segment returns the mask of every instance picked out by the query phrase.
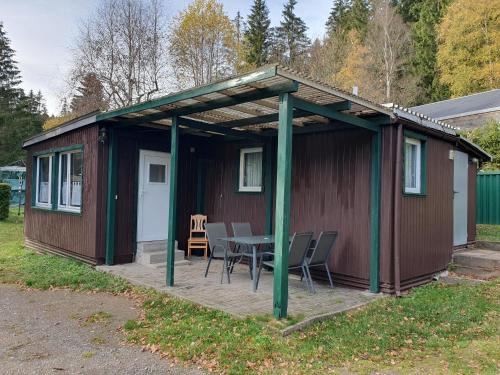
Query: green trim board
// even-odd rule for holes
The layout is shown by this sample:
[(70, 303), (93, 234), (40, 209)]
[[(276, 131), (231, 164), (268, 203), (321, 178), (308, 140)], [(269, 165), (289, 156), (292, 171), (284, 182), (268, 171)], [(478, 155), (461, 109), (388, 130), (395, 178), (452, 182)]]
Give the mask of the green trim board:
[(274, 260), (275, 264), (274, 273), (273, 300), (273, 313), (276, 318), (283, 318), (287, 316), (288, 300), (288, 259), (289, 247), (290, 213), (291, 177), (292, 151), (292, 128), (293, 96), (288, 93), (284, 93), (279, 96), (279, 120), (277, 154), (276, 201), (275, 226), (275, 251)]
[(330, 109), (324, 106), (307, 101), (294, 96), (293, 107), (315, 114), (334, 120), (341, 121), (353, 125), (377, 132), (380, 130), (380, 126), (368, 120), (358, 117), (339, 112), (339, 111)]
[(83, 144), (76, 144), (74, 145), (47, 149), (33, 153), (32, 155), (35, 156), (48, 155), (48, 154), (65, 152), (70, 151), (81, 149), (83, 152), (84, 146)]
[(167, 286), (172, 287), (174, 286), (174, 271), (175, 249), (175, 242), (177, 222), (177, 211), (176, 207), (177, 197), (177, 178), (179, 138), (179, 125), (177, 116), (172, 117), (171, 136), (170, 161), (169, 199), (169, 216), (167, 240), (167, 251), (166, 274), (166, 282)]
[(372, 137), (371, 167), (370, 190), (370, 218), (371, 224), (370, 247), (370, 291), (373, 293), (377, 293), (381, 290), (379, 285), (380, 277), (380, 228), (381, 184), (381, 132), (376, 132)]
[(96, 115), (96, 121), (104, 120), (114, 117), (145, 110), (173, 103), (182, 100), (189, 99), (223, 90), (227, 90), (232, 88), (257, 82), (258, 81), (270, 78), (275, 77), (277, 73), (277, 65), (268, 66), (246, 74), (230, 79), (183, 91), (154, 100), (147, 102), (138, 104), (112, 111)]
[[(427, 194), (427, 140), (427, 136), (414, 132), (407, 130), (405, 130), (403, 134), (403, 148), (402, 152), (403, 162), (403, 172), (402, 176), (403, 180), (402, 188), (402, 192), (404, 196), (412, 197), (425, 197)], [(406, 175), (405, 171), (406, 165), (406, 155), (405, 150), (406, 138), (411, 138), (416, 139), (420, 141), (420, 147), (421, 151), (420, 160), (421, 163), (420, 168), (420, 193), (407, 192), (405, 187), (406, 185)]]
[(117, 157), (117, 151), (118, 141), (116, 132), (112, 129), (109, 129), (108, 138), (108, 148), (107, 183), (106, 215), (106, 232), (105, 255), (105, 261), (106, 265), (114, 265), (115, 241), (115, 225), (116, 203)]

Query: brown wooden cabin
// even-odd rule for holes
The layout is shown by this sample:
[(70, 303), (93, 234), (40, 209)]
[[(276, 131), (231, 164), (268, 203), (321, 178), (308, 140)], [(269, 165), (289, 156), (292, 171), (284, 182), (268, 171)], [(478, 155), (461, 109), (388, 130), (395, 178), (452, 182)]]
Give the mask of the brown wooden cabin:
[[(475, 242), (475, 182), (478, 163), (490, 156), (457, 134), (453, 127), (396, 106), (381, 106), (313, 80), (282, 67), (273, 65), (247, 74), (114, 111), (88, 115), (26, 140), (23, 146), (28, 151), (25, 226), (25, 240), (28, 247), (74, 257), (93, 264), (133, 262), (139, 242), (166, 240), (169, 226), (168, 206), (174, 204), (175, 236), (179, 249), (186, 249), (190, 214), (205, 213), (210, 222), (225, 222), (229, 230), (231, 222), (249, 221), (255, 233), (286, 231), (289, 220), (289, 232), (339, 230), (339, 236), (330, 266), (336, 283), (378, 291), (393, 292), (426, 282), (449, 265), (453, 248)], [(275, 212), (287, 213), (287, 179), (282, 174), (291, 165), (289, 213), (281, 222), (275, 220)], [(175, 166), (177, 174), (175, 200), (169, 199), (170, 172)], [(170, 165), (172, 144), (176, 147), (176, 165)], [(292, 137), (292, 159), (287, 159), (286, 146)], [(176, 135), (172, 140), (171, 131), (175, 125)], [(326, 277), (318, 272), (316, 278)]]

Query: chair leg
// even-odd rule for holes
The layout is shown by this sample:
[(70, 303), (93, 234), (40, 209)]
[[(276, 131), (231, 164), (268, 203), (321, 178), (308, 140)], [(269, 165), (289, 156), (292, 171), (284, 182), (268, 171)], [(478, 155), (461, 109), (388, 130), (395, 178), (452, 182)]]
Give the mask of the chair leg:
[[(257, 275), (256, 285), (256, 289), (258, 289), (258, 288), (260, 277), (261, 272), (263, 263), (261, 259), (261, 261), (259, 267), (259, 269)], [(251, 273), (252, 275), (252, 272)]]
[(210, 254), (209, 260), (207, 266), (205, 274), (205, 277), (206, 279), (209, 269), (212, 259), (212, 254)]
[(306, 271), (306, 277), (310, 279), (309, 280), (311, 287), (311, 291), (313, 294), (316, 293), (315, 286), (314, 288), (314, 283), (312, 278), (308, 264), (305, 264), (304, 267)]
[(326, 263), (325, 261), (325, 266), (329, 280), (331, 288), (333, 289), (334, 288), (332, 279), (328, 265), (327, 261)]
[(208, 245), (206, 245), (204, 249), (204, 258), (206, 261), (208, 254)]
[(188, 259), (192, 258), (191, 257), (191, 248), (189, 244), (188, 245)]
[(227, 259), (225, 255), (224, 257), (223, 266), (221, 274), (221, 282), (220, 282), (222, 285), (223, 281), (224, 274), (226, 267)]

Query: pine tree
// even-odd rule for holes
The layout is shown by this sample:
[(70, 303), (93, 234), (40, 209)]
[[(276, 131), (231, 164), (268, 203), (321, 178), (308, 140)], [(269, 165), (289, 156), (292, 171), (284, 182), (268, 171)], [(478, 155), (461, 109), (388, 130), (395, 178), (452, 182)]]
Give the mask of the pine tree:
[(437, 27), (445, 13), (447, 7), (451, 0), (425, 0), (420, 3), (415, 3), (411, 11), (417, 18), (417, 21), (411, 25), (412, 36), (415, 52), (415, 57), (413, 60), (413, 74), (419, 78), (419, 87), (421, 88), (422, 94), (418, 101), (420, 103), (443, 100), (449, 97), (449, 90), (439, 82), (439, 73), (436, 58), (438, 46), (437, 45)]
[(365, 39), (370, 10), (369, 5), (367, 0), (353, 0), (349, 13), (349, 29), (353, 29), (357, 31), (361, 38), (361, 41)]
[(0, 101), (2, 101), (3, 105), (12, 106), (16, 104), (16, 99), (18, 99), (20, 95), (20, 89), (16, 87), (21, 83), (21, 78), (19, 69), (17, 67), (17, 63), (14, 59), (15, 51), (10, 46), (10, 41), (3, 27), (3, 23), (0, 22)]
[(77, 115), (81, 115), (96, 111), (105, 111), (108, 107), (107, 103), (104, 97), (104, 93), (103, 86), (95, 74), (91, 73), (87, 73), (80, 81), (80, 86), (76, 89), (77, 91), (72, 100), (70, 105), (71, 111)]
[(337, 31), (346, 27), (348, 22), (347, 21), (347, 15), (350, 8), (348, 0), (334, 0), (329, 16), (326, 23), (327, 35), (332, 35)]
[(248, 28), (245, 34), (246, 50), (246, 62), (250, 65), (256, 67), (262, 66), (268, 62), (269, 43), (270, 33), (270, 28), (269, 10), (264, 0), (255, 0), (247, 21)]
[(244, 37), (246, 30), (246, 23), (238, 10), (236, 15), (232, 22), (234, 26), (235, 33), (234, 38), (234, 71), (236, 72), (245, 71), (245, 60)]
[(303, 20), (295, 14), (294, 10), (298, 0), (288, 0), (282, 12), (282, 20), (277, 30), (280, 39), (285, 48), (285, 54), (283, 60), (287, 65), (294, 66), (300, 65), (304, 62), (306, 55), (311, 43), (306, 33), (308, 28)]

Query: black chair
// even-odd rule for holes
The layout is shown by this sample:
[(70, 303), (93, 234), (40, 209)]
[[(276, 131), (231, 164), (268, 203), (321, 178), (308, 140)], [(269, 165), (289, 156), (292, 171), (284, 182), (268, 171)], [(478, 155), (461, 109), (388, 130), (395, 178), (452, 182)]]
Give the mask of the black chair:
[[(303, 233), (295, 233), (289, 246), (288, 265), (288, 270), (293, 269), (301, 269), (302, 277), (306, 277), (306, 283), (309, 291), (313, 293), (314, 291), (311, 278), (307, 270), (305, 261), (307, 252), (308, 251), (313, 234), (312, 232), (307, 232)], [(264, 265), (274, 270), (274, 261), (261, 261), (257, 278), (257, 288), (262, 268)], [(272, 252), (267, 254), (273, 254)]]
[(338, 231), (325, 231), (320, 233), (320, 235), (313, 250), (311, 257), (305, 259), (305, 266), (306, 270), (309, 275), (310, 280), (313, 292), (315, 292), (314, 286), (310, 272), (310, 267), (325, 267), (329, 280), (331, 288), (333, 288), (333, 283), (328, 265), (328, 262), (335, 243), (338, 236)]

